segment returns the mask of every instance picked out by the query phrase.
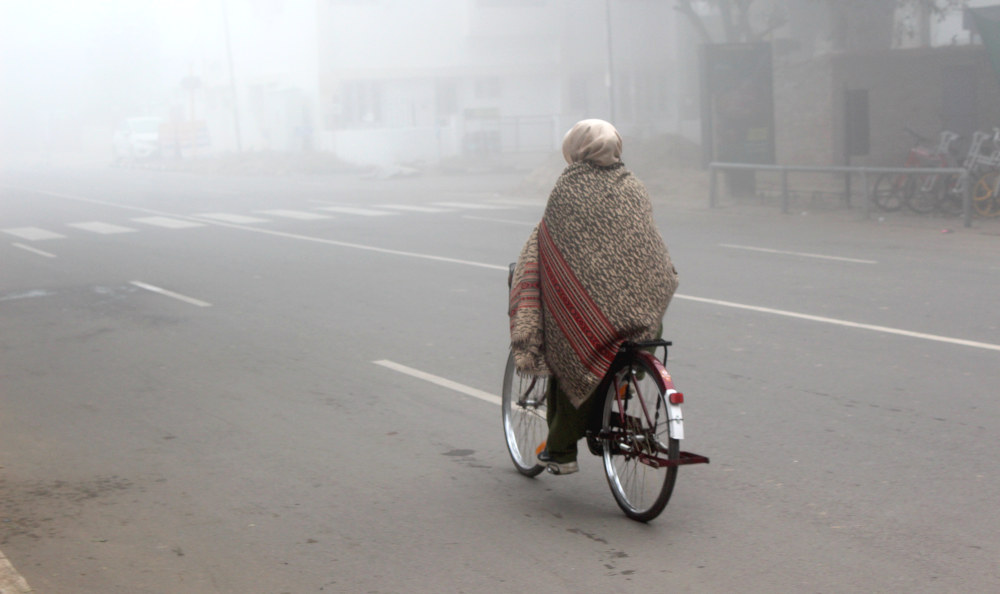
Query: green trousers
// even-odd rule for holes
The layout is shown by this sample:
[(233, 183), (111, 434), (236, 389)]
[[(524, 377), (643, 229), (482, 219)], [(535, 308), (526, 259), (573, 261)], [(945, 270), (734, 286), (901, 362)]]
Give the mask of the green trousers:
[[(546, 395), (546, 403), (547, 407), (546, 418), (549, 430), (546, 447), (553, 460), (558, 463), (563, 463), (577, 460), (577, 442), (586, 435), (587, 423), (596, 402), (604, 403), (603, 395), (592, 394), (579, 408), (574, 407), (559, 386), (555, 377), (551, 377)], [(656, 333), (657, 338), (662, 337), (662, 321)], [(646, 351), (653, 353), (656, 348), (650, 348)]]
[(559, 388), (557, 380), (553, 377), (549, 381), (546, 402), (547, 407), (546, 418), (549, 430), (546, 443), (546, 447), (554, 462), (561, 463), (575, 461), (577, 457), (577, 442), (585, 436), (589, 417), (595, 401), (600, 399), (592, 396), (585, 401), (579, 408), (573, 406), (563, 391)]

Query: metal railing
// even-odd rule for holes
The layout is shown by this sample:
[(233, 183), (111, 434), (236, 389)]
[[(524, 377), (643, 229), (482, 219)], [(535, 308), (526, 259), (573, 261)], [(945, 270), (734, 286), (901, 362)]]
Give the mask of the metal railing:
[[(709, 164), (710, 176), (709, 208), (714, 208), (717, 203), (718, 190), (717, 175), (720, 170), (781, 172), (782, 213), (788, 213), (790, 204), (789, 173), (826, 173), (830, 174), (859, 175), (862, 183), (864, 201), (863, 210), (866, 219), (870, 216), (872, 202), (871, 187), (871, 177), (883, 174), (901, 174), (905, 175), (934, 174), (948, 175), (953, 174), (960, 176), (958, 187), (965, 187), (963, 199), (962, 216), (964, 227), (971, 227), (972, 211), (972, 184), (960, 178), (968, 177), (968, 171), (960, 167), (949, 168), (881, 167), (862, 167), (834, 166), (830, 167), (808, 166), (787, 166), (714, 162)], [(845, 191), (845, 200), (850, 207), (850, 195)]]

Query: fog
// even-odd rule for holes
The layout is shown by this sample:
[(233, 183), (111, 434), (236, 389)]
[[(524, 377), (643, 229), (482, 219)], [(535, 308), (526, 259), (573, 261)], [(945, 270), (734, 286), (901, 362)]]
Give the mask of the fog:
[[(436, 163), (461, 157), (551, 152), (572, 121), (585, 117), (621, 118), (622, 122), (648, 122), (647, 131), (696, 130), (690, 115), (697, 75), (693, 67), (678, 67), (679, 23), (670, 3), (543, 2), (531, 1), (401, 0), (317, 2), (313, 0), (134, 0), (128, 1), (2, 0), (0, 12), (0, 150), (4, 163), (109, 162), (123, 155), (112, 146), (113, 130), (129, 118), (153, 116), (162, 121), (159, 158), (192, 159), (254, 153), (320, 153), (358, 164)], [(611, 98), (606, 82), (615, 75), (632, 96)], [(616, 73), (608, 59), (623, 65)]]
[[(704, 102), (698, 63), (699, 46), (708, 39), (725, 42), (723, 20), (703, 2), (629, 0), (0, 0), (0, 157), (4, 166), (71, 163), (187, 163), (236, 155), (290, 155), (352, 165), (425, 166), (468, 160), (538, 162), (557, 150), (562, 134), (577, 120), (591, 116), (612, 120), (629, 140), (665, 137), (702, 143)], [(791, 0), (757, 0), (745, 26), (772, 44), (775, 61), (800, 69), (818, 56), (857, 47), (913, 45), (917, 30), (933, 25), (932, 43), (969, 43), (957, 12), (932, 21), (893, 7), (891, 0), (871, 3), (888, 9), (845, 9), (846, 4)], [(794, 121), (809, 106), (788, 108), (777, 96), (776, 109)], [(775, 84), (776, 94), (808, 81), (791, 80)], [(128, 128), (151, 126), (157, 131), (145, 134)], [(831, 162), (827, 155), (815, 154), (812, 162)], [(829, 118), (839, 118), (834, 99)]]

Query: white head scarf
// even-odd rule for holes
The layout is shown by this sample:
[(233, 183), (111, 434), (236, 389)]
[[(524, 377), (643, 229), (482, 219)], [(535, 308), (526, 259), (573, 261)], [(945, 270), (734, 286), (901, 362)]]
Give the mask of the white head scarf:
[(567, 163), (588, 162), (601, 166), (606, 166), (614, 164), (620, 161), (622, 149), (622, 141), (621, 137), (613, 125), (603, 120), (597, 119), (586, 119), (575, 124), (565, 135), (562, 148), (564, 157)]

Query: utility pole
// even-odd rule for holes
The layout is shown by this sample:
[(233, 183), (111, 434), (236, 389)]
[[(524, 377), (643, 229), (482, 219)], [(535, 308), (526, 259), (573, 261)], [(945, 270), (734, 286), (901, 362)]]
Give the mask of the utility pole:
[(238, 97), (235, 79), (232, 52), (227, 7), (225, 0), (222, 0), (223, 19), (224, 23), (228, 63), (233, 107), (234, 121), (236, 138), (237, 154), (242, 153), (240, 123), (238, 104)]

